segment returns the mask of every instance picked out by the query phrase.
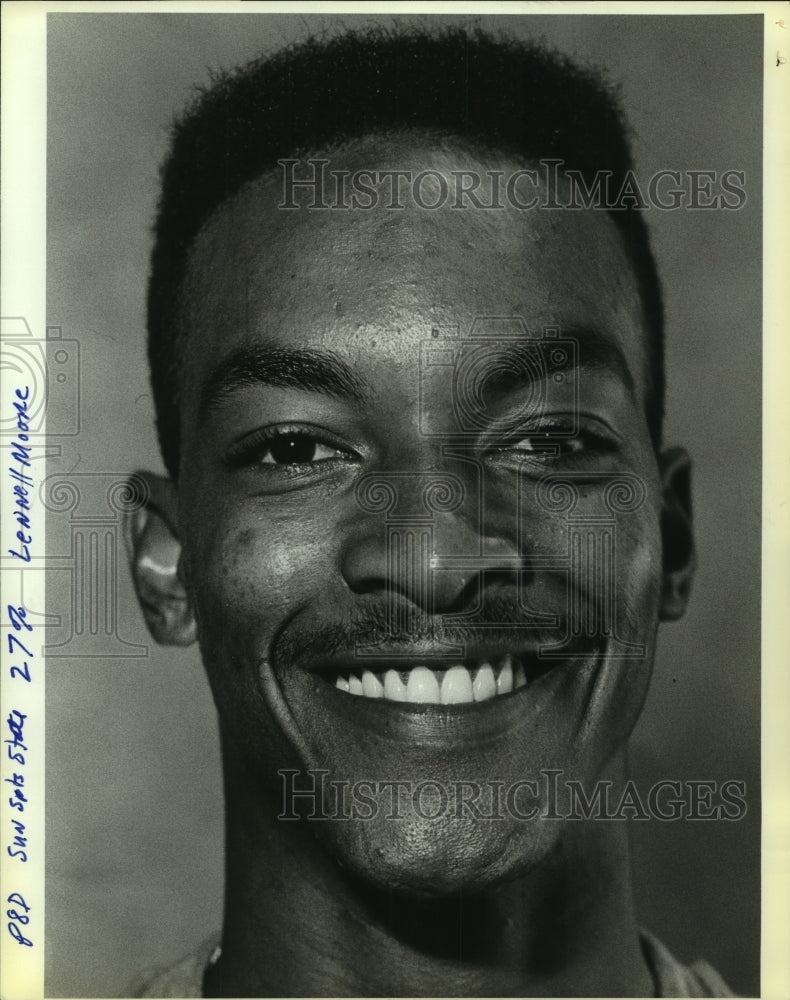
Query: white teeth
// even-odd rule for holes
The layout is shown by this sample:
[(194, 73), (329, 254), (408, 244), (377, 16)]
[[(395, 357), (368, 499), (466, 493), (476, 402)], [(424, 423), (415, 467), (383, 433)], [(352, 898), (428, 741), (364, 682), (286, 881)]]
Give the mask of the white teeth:
[(501, 669), (496, 681), (497, 693), (499, 695), (511, 692), (513, 689), (513, 678), (512, 659), (508, 653), (503, 659)]
[(424, 666), (416, 666), (410, 671), (406, 688), (406, 700), (411, 703), (440, 703), (440, 691), (437, 679), (433, 672)]
[(471, 678), (468, 669), (462, 665), (454, 665), (447, 670), (442, 681), (440, 695), (442, 704), (452, 704), (470, 702), (474, 699)]
[(495, 696), (497, 692), (497, 688), (493, 670), (490, 664), (485, 663), (480, 666), (477, 672), (472, 688), (474, 700), (477, 702), (486, 700)]
[(406, 686), (402, 681), (397, 671), (391, 669), (386, 672), (384, 679), (384, 698), (388, 700), (399, 701), (406, 701)]
[(379, 698), (384, 696), (384, 687), (380, 680), (369, 670), (364, 670), (362, 676), (362, 686), (364, 696), (370, 698)]
[[(445, 705), (485, 701), (527, 686), (525, 667), (519, 662), (515, 667), (512, 655), (506, 654), (502, 658), (498, 675), (489, 662), (483, 662), (474, 673), (465, 665), (459, 664), (435, 671), (424, 665), (413, 666), (401, 673), (394, 669), (387, 669), (382, 677), (366, 667), (361, 674), (352, 672), (348, 676), (338, 675), (335, 682), (336, 688), (354, 695), (400, 702)], [(404, 684), (402, 677), (408, 678)]]

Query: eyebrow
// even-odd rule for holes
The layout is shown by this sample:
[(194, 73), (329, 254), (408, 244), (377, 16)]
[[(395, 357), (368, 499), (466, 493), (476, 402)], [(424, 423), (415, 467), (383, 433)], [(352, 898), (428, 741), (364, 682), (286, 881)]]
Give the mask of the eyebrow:
[(274, 348), (263, 345), (251, 345), (238, 348), (220, 363), (202, 387), (199, 400), (199, 420), (204, 421), (233, 393), (239, 389), (252, 386), (266, 386), (290, 388), (321, 393), (340, 399), (363, 402), (366, 397), (366, 384), (345, 361), (333, 352), (314, 349)]
[[(534, 379), (536, 357), (541, 358), (539, 377), (576, 369), (599, 371), (613, 376), (623, 383), (633, 398), (636, 394), (634, 379), (624, 353), (619, 344), (595, 330), (587, 328), (574, 328), (561, 331), (557, 338), (549, 337), (519, 340), (496, 354), (495, 369), (485, 383), (485, 391), (506, 391)], [(575, 350), (556, 352), (551, 347), (564, 348), (568, 341), (573, 341)]]
[[(220, 363), (202, 387), (199, 402), (199, 419), (202, 423), (230, 396), (239, 389), (254, 386), (270, 386), (317, 392), (341, 399), (362, 403), (367, 397), (367, 384), (342, 358), (333, 352), (315, 349), (275, 348), (262, 345), (248, 345), (236, 349)], [(634, 381), (623, 352), (617, 343), (592, 330), (580, 328), (564, 331), (559, 338), (522, 339), (492, 353), (496, 363), (490, 377), (485, 379), (485, 391), (506, 391), (533, 379), (535, 352), (541, 352), (545, 374), (549, 375), (575, 368), (603, 371), (620, 379), (633, 396), (635, 392)], [(551, 350), (552, 346), (563, 347), (571, 339), (577, 350), (561, 352), (561, 357)]]

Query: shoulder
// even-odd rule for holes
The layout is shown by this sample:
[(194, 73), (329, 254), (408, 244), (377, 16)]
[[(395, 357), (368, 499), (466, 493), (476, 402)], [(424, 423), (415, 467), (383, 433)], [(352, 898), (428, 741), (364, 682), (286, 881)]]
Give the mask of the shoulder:
[(218, 947), (219, 939), (217, 935), (205, 942), (198, 948), (168, 967), (152, 970), (140, 977), (132, 987), (128, 996), (146, 998), (198, 998), (202, 996), (203, 977), (206, 968)]
[[(661, 997), (731, 997), (735, 996), (718, 973), (706, 962), (698, 961), (688, 966), (678, 961), (658, 939), (644, 929), (640, 935), (643, 952), (656, 984), (656, 996)], [(152, 971), (140, 978), (127, 995), (134, 997), (147, 998), (198, 998), (202, 996), (203, 975), (218, 948), (218, 937), (215, 936), (169, 967)]]
[(644, 955), (653, 975), (656, 985), (656, 995), (660, 997), (731, 997), (735, 996), (718, 973), (707, 962), (699, 961), (687, 966), (678, 961), (662, 943), (647, 931), (642, 930), (640, 935)]

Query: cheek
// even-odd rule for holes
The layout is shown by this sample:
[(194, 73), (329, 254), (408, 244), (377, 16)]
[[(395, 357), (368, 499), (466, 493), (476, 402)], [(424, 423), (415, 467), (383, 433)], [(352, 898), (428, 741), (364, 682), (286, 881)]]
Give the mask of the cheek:
[(332, 555), (330, 544), (332, 534), (308, 517), (296, 523), (292, 520), (264, 514), (255, 507), (244, 509), (226, 510), (216, 522), (204, 522), (189, 540), (188, 562), (191, 569), (189, 575), (201, 635), (207, 637), (216, 629), (254, 643), (259, 650), (281, 623), (308, 599), (311, 583), (320, 575), (325, 581)]
[(600, 489), (585, 491), (582, 487), (565, 492), (565, 482), (559, 479), (557, 492), (543, 496), (542, 503), (535, 503), (533, 497), (521, 509), (520, 537), (522, 550), (527, 554), (547, 558), (547, 575), (560, 579), (561, 574), (548, 568), (555, 562), (558, 570), (568, 574), (571, 589), (587, 596), (589, 601), (604, 600), (613, 604), (619, 617), (643, 635), (652, 622), (651, 616), (657, 605), (661, 588), (662, 560), (659, 504), (650, 484), (644, 482), (644, 493), (637, 494), (636, 509), (618, 510)]
[(662, 565), (662, 553), (659, 512), (654, 505), (647, 505), (634, 515), (620, 517), (615, 523), (614, 539), (616, 555), (616, 599), (628, 620), (633, 616), (642, 622), (643, 631), (647, 617), (652, 621), (656, 615), (661, 591)]
[(642, 709), (652, 674), (661, 587), (661, 541), (658, 509), (647, 503), (639, 511), (629, 514), (619, 514), (612, 525), (613, 573), (602, 585), (603, 602), (591, 601), (592, 606), (600, 612), (603, 607), (611, 609), (607, 615), (610, 625), (607, 642), (608, 658), (596, 682), (596, 696), (592, 699), (598, 706), (595, 725), (583, 731), (584, 737), (576, 747), (582, 773), (597, 773), (614, 752), (629, 739)]

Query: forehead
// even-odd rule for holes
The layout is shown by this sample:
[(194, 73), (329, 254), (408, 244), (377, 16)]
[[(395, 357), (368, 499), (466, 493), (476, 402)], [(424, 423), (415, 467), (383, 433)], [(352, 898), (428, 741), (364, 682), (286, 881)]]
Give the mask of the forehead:
[[(624, 355), (638, 399), (644, 402), (646, 361), (645, 332), (636, 280), (614, 223), (604, 212), (536, 209), (455, 207), (450, 197), (435, 211), (422, 207), (410, 196), (410, 181), (423, 171), (436, 171), (455, 183), (453, 171), (476, 171), (485, 183), (492, 170), (514, 173), (525, 165), (455, 147), (401, 140), (364, 139), (324, 155), (327, 179), (333, 170), (349, 177), (368, 170), (380, 178), (385, 171), (404, 171), (402, 209), (390, 208), (386, 182), (373, 209), (310, 209), (308, 196), (298, 209), (284, 209), (283, 173), (274, 171), (250, 183), (214, 213), (195, 241), (190, 254), (181, 299), (181, 320), (185, 335), (185, 395), (238, 346), (252, 342), (280, 347), (315, 346), (348, 352), (356, 364), (370, 358), (397, 363), (437, 326), (458, 326), (463, 335), (479, 317), (522, 316), (533, 335), (547, 326), (607, 339)], [(422, 186), (423, 204), (436, 200), (429, 177)], [(297, 170), (300, 177), (312, 173), (304, 161)]]

